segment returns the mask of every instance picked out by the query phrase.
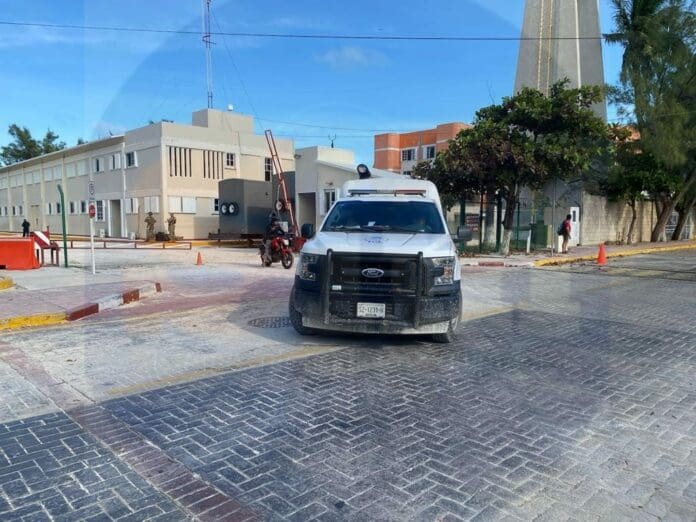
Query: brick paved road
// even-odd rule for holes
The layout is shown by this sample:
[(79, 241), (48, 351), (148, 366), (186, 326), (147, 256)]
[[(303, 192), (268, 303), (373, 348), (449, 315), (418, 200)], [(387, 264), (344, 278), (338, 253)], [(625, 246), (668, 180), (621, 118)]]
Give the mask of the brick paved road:
[(565, 270), (481, 272), (466, 280), (471, 291), (520, 308), (465, 323), (454, 347), (391, 338), (379, 343), (367, 337), (340, 351), (226, 374), (72, 410), (0, 425), (0, 519), (46, 519), (63, 509), (84, 510), (83, 516), (184, 518), (216, 519), (220, 516), (274, 520), (495, 520), (499, 519), (580, 520), (695, 520), (696, 515), (696, 331), (693, 321), (696, 300), (695, 283), (582, 273)]

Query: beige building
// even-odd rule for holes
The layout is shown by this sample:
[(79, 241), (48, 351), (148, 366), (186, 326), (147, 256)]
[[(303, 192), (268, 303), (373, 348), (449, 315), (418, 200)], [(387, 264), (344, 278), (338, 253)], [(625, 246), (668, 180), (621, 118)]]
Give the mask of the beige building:
[[(169, 212), (177, 218), (176, 234), (185, 238), (204, 238), (218, 229), (218, 182), (223, 179), (240, 178), (255, 180), (270, 180), (274, 172), (265, 136), (255, 134), (253, 117), (234, 113), (207, 109), (193, 113), (191, 125), (165, 122), (156, 123), (115, 136), (41, 156), (0, 169), (0, 231), (20, 231), (24, 217), (31, 222), (32, 228), (62, 232), (60, 200), (57, 185), (61, 184), (65, 193), (66, 230), (70, 234), (89, 235), (88, 199), (89, 181), (94, 181), (96, 204), (95, 232), (98, 236), (121, 238), (134, 237), (143, 239), (146, 229), (144, 220), (148, 212), (153, 212), (156, 219), (155, 231), (166, 231)], [(294, 148), (292, 140), (278, 139), (276, 143), (284, 170), (294, 171)]]

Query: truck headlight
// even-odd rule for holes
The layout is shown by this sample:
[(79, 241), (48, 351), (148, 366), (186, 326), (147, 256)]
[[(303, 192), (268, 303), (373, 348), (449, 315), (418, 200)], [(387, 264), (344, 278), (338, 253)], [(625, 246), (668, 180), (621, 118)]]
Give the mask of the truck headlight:
[(317, 266), (319, 261), (320, 256), (313, 254), (301, 254), (299, 263), (297, 265), (296, 274), (300, 279), (308, 281), (316, 281), (318, 274)]
[(433, 281), (435, 286), (450, 285), (454, 283), (455, 257), (442, 257), (440, 258), (432, 258), (434, 276), (435, 276)]

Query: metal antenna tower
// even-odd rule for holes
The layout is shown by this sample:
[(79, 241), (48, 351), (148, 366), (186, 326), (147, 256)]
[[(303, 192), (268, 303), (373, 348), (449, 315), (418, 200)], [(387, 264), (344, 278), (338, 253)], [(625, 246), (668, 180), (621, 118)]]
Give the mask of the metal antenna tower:
[(210, 5), (212, 0), (203, 0), (203, 37), (202, 39), (205, 45), (206, 57), (206, 69), (207, 91), (207, 108), (213, 108), (213, 88), (212, 65), (211, 44), (210, 17)]

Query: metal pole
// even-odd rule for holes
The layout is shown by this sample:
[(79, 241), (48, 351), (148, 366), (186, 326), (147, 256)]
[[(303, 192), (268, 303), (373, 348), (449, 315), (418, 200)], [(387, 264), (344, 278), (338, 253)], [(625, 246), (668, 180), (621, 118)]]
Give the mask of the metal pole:
[(502, 198), (500, 193), (496, 194), (497, 201), (496, 224), (496, 251), (500, 251), (502, 231)]
[(63, 241), (64, 257), (64, 265), (67, 269), (68, 265), (67, 242), (66, 225), (65, 209), (64, 198), (64, 193), (61, 185), (58, 183), (57, 188), (60, 196), (61, 206), (62, 232)]
[(520, 206), (521, 204), (518, 200), (517, 205), (517, 217), (516, 238), (516, 245), (519, 249), (519, 238), (520, 218)]
[(484, 219), (483, 215), (484, 201), (484, 193), (481, 189), (480, 200), (479, 225), (479, 253), (481, 253), (483, 249), (483, 229)]
[(95, 264), (94, 238), (94, 218), (90, 216), (90, 239), (91, 261), (91, 268), (93, 276), (96, 273)]
[(553, 185), (553, 195), (552, 218), (552, 236), (553, 238), (551, 242), (552, 245), (551, 250), (551, 256), (555, 255), (555, 247), (557, 240), (555, 226), (556, 217), (555, 219), (556, 201), (556, 179), (554, 176)]
[(459, 224), (461, 226), (466, 226), (466, 196), (462, 196), (459, 201), (460, 205), (460, 209)]

